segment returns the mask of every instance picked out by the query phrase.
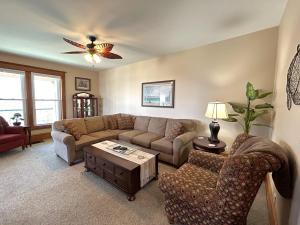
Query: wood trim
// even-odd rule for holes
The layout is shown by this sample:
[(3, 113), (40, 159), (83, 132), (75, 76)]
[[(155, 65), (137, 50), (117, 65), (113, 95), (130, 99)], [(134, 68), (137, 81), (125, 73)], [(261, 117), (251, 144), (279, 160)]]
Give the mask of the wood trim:
[(32, 126), (32, 130), (46, 129), (51, 128), (51, 125), (47, 124), (49, 125), (34, 125)]
[(270, 225), (279, 225), (278, 220), (275, 204), (275, 203), (273, 200), (273, 193), (271, 181), (271, 175), (272, 174), (268, 173), (265, 178), (265, 184), (266, 198), (268, 211), (269, 221)]
[(26, 96), (26, 108), (27, 116), (28, 126), (29, 124), (32, 128), (34, 123), (33, 116), (33, 106), (32, 89), (31, 76), (31, 72), (29, 71), (25, 71), (25, 78)]
[(34, 143), (42, 142), (43, 140), (51, 138), (51, 136), (50, 132), (46, 132), (48, 133), (44, 133), (32, 135), (31, 141), (34, 145)]
[(62, 88), (61, 93), (62, 91), (62, 119), (66, 119), (66, 93), (65, 78), (65, 73), (61, 75), (62, 84)]
[(64, 75), (65, 73), (64, 71), (60, 71), (56, 70), (48, 69), (32, 66), (19, 64), (13, 63), (8, 62), (0, 61), (0, 68), (13, 69), (13, 70), (28, 71), (38, 73), (53, 75)]

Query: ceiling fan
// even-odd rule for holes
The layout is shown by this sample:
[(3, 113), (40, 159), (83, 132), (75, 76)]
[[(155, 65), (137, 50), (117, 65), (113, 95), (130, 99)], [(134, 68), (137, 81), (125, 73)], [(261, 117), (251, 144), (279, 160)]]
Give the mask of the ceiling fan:
[(121, 59), (123, 58), (119, 55), (112, 53), (111, 51), (114, 45), (110, 43), (103, 43), (97, 44), (93, 43), (97, 40), (97, 37), (92, 35), (88, 37), (91, 42), (86, 45), (86, 46), (73, 41), (66, 38), (63, 38), (63, 40), (70, 44), (79, 48), (84, 49), (81, 51), (77, 51), (63, 52), (63, 54), (85, 54), (84, 57), (88, 62), (93, 63), (99, 63), (101, 62), (101, 58), (99, 56), (110, 59)]

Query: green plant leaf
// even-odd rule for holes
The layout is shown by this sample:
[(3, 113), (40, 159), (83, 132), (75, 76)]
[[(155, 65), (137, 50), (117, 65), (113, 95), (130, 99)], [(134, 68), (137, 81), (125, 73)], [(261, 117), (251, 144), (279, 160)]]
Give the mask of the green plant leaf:
[(239, 103), (228, 102), (228, 104), (230, 104), (233, 110), (237, 113), (241, 114), (245, 113), (245, 108), (246, 110), (247, 106)]
[(251, 100), (255, 100), (257, 98), (258, 92), (259, 91), (255, 90), (254, 86), (249, 82), (248, 81), (246, 88), (246, 96)]
[(273, 108), (273, 106), (272, 105), (268, 103), (263, 103), (265, 104), (259, 104), (255, 106), (255, 109), (264, 109)]
[(230, 122), (237, 122), (238, 120), (236, 118), (230, 117), (226, 119), (223, 119), (223, 121)]
[(232, 117), (239, 116), (239, 114), (228, 114), (229, 117)]
[(261, 111), (252, 111), (252, 113), (250, 113), (249, 119), (250, 121), (254, 121), (256, 118), (265, 114), (269, 111), (267, 110), (263, 110)]
[(264, 93), (259, 93), (257, 98), (260, 99), (264, 98), (272, 94), (274, 92), (266, 92)]

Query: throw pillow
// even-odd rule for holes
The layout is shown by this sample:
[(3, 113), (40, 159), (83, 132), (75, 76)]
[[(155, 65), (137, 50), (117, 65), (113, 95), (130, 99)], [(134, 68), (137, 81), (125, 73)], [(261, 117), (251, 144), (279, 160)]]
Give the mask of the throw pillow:
[(119, 115), (113, 115), (109, 116), (108, 120), (110, 129), (114, 130), (118, 129), (118, 124), (117, 120), (119, 117)]
[(167, 133), (166, 131), (166, 139), (172, 142), (173, 142), (174, 139), (178, 136), (184, 133), (184, 128), (182, 124), (180, 122), (176, 121), (172, 121), (171, 127), (169, 124), (168, 131)]
[(76, 139), (74, 140), (79, 140), (82, 135), (82, 134), (79, 129), (77, 125), (75, 124), (77, 123), (70, 122), (66, 124), (65, 125), (65, 132), (71, 135)]
[(124, 117), (119, 117), (117, 118), (118, 128), (122, 130), (129, 129), (133, 129), (134, 125), (134, 122), (132, 117), (128, 116), (122, 116)]
[(65, 125), (69, 123), (71, 123), (75, 124), (81, 134), (87, 134), (87, 129), (85, 123), (84, 118), (75, 118), (73, 119), (68, 119), (64, 120), (64, 125)]

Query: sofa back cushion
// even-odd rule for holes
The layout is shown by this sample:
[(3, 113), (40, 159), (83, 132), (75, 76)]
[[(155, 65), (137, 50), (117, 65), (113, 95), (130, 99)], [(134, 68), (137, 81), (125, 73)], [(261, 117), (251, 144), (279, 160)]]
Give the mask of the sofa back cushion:
[(103, 120), (101, 116), (96, 116), (94, 117), (88, 117), (83, 120), (85, 120), (86, 130), (87, 128), (87, 133), (91, 133), (104, 130), (105, 128), (105, 126)]
[(64, 120), (64, 126), (67, 126), (68, 123), (72, 123), (74, 127), (75, 125), (76, 127), (79, 133), (80, 132), (82, 134), (87, 134), (87, 131), (84, 119), (82, 118), (78, 118), (74, 119), (70, 119)]
[(149, 120), (150, 122), (150, 117), (142, 116), (137, 116), (135, 120), (134, 127), (135, 130), (147, 131), (148, 130)]
[(160, 118), (152, 117), (149, 122), (148, 128), (148, 132), (150, 132), (161, 135), (162, 136), (166, 135), (165, 134), (167, 119), (168, 118)]

